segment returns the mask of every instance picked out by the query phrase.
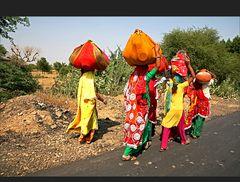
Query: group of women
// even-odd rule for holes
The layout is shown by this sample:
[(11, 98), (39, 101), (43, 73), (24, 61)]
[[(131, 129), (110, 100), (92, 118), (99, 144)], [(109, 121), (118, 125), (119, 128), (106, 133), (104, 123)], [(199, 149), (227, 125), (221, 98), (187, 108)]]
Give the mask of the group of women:
[[(165, 66), (164, 75), (161, 80), (163, 85), (164, 99), (164, 116), (161, 123), (162, 129), (160, 151), (164, 151), (168, 149), (168, 142), (180, 138), (180, 142), (182, 145), (186, 145), (190, 143), (190, 139), (186, 137), (186, 130), (190, 128), (190, 135), (194, 138), (200, 137), (205, 118), (209, 115), (210, 109), (209, 103), (210, 95), (208, 86), (211, 82), (204, 84), (198, 82), (195, 78), (195, 73), (190, 63), (190, 59), (186, 52), (187, 51), (178, 51), (177, 56), (183, 57), (187, 68), (190, 71), (191, 77), (187, 78), (180, 75), (178, 73), (179, 68), (175, 65)], [(125, 121), (123, 127), (124, 136), (123, 143), (126, 146), (121, 159), (125, 161), (131, 160), (135, 160), (141, 151), (145, 150), (151, 146), (151, 139), (154, 134), (157, 121), (156, 113), (157, 111), (157, 94), (156, 85), (157, 80), (156, 75), (161, 64), (166, 64), (162, 61), (163, 55), (159, 53), (161, 48), (157, 43), (154, 48), (156, 54), (154, 66), (145, 65), (141, 66), (134, 66), (134, 70), (130, 76), (124, 90)], [(76, 116), (67, 128), (67, 132), (75, 131), (80, 133), (79, 142), (91, 144), (95, 132), (98, 128), (97, 118), (96, 99), (100, 100), (105, 104), (107, 104), (101, 95), (97, 93), (94, 81), (95, 75), (95, 70), (87, 71), (82, 69), (82, 73), (80, 78), (78, 90), (78, 107)], [(186, 118), (184, 112), (184, 96), (185, 94), (189, 96), (190, 100), (190, 104), (188, 113)], [(215, 75), (210, 72), (214, 79)]]
[[(176, 56), (184, 59), (186, 67), (192, 75), (188, 78), (179, 74), (178, 73), (181, 68), (175, 65), (171, 65), (165, 68), (164, 76), (161, 80), (163, 81), (164, 103), (164, 116), (161, 122), (161, 128), (162, 126), (160, 151), (162, 152), (168, 149), (168, 142), (179, 139), (182, 145), (186, 145), (190, 143), (190, 138), (186, 136), (186, 131), (190, 131), (190, 136), (193, 138), (198, 138), (201, 134), (205, 118), (207, 118), (210, 112), (210, 102), (209, 104), (210, 95), (208, 86), (212, 83), (215, 76), (214, 74), (207, 70), (203, 71), (209, 72), (213, 78), (210, 82), (204, 83), (199, 82), (195, 77), (195, 73), (190, 63), (190, 58), (186, 52), (186, 51), (181, 50), (177, 52)], [(158, 54), (160, 47), (157, 43), (155, 46), (156, 60), (155, 66), (153, 68), (149, 66), (135, 66), (133, 73), (131, 74), (124, 90), (124, 95), (125, 101), (124, 101), (126, 117), (124, 127), (124, 143), (126, 147), (122, 156), (122, 160), (126, 161), (131, 160), (135, 160), (141, 151), (147, 149), (151, 144), (151, 138), (154, 134), (157, 119), (156, 118), (156, 114), (157, 106), (156, 102), (157, 96), (156, 84), (157, 80), (155, 76), (160, 65), (165, 63), (161, 60), (163, 56)], [(184, 107), (184, 95), (188, 95), (191, 100), (187, 116), (185, 118)]]

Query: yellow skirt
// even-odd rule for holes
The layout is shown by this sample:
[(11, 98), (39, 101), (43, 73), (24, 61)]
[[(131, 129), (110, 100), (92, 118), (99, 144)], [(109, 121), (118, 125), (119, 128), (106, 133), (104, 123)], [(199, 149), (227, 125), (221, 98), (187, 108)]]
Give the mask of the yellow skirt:
[(96, 96), (94, 82), (95, 74), (94, 76), (94, 71), (88, 71), (90, 72), (85, 72), (81, 77), (79, 82), (78, 93), (78, 106), (77, 113), (74, 119), (70, 124), (68, 127), (66, 132), (78, 132), (84, 135), (86, 135), (92, 130), (96, 130), (98, 129), (98, 125), (97, 120), (98, 116), (96, 106)]

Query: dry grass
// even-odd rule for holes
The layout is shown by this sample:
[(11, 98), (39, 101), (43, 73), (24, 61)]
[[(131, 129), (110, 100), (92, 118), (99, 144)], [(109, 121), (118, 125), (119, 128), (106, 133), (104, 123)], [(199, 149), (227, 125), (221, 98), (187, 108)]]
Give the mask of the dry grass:
[(43, 90), (47, 90), (51, 89), (51, 88), (55, 83), (55, 79), (58, 75), (57, 71), (52, 71), (52, 73), (43, 72), (39, 71), (33, 71), (32, 74), (35, 78), (36, 77), (39, 83), (43, 88)]
[(35, 94), (41, 102), (57, 106), (58, 107), (63, 107), (72, 112), (76, 112), (77, 107), (77, 103), (76, 99), (72, 99), (62, 95), (54, 95), (50, 93), (40, 91), (35, 93)]

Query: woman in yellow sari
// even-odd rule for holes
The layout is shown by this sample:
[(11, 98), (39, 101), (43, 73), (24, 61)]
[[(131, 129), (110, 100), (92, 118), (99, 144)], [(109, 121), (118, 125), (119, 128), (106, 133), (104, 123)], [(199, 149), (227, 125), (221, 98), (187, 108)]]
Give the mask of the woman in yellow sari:
[(101, 101), (106, 105), (106, 101), (95, 91), (95, 82), (94, 84), (95, 76), (95, 71), (93, 70), (90, 71), (86, 70), (81, 70), (82, 75), (81, 76), (79, 81), (78, 92), (78, 106), (76, 115), (74, 119), (70, 124), (67, 129), (66, 133), (73, 132), (78, 132), (80, 133), (79, 142), (84, 144), (85, 140), (88, 144), (90, 144), (93, 138), (96, 129), (97, 131), (98, 129), (98, 115), (96, 107), (96, 99), (100, 100)]

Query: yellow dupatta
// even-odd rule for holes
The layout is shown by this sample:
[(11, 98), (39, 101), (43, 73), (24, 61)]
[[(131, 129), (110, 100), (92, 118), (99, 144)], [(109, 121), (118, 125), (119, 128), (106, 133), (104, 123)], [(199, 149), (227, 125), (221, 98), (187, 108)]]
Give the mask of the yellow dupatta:
[(70, 132), (75, 131), (80, 133), (84, 135), (87, 135), (90, 131), (91, 130), (97, 130), (98, 128), (97, 118), (96, 101), (96, 96), (95, 87), (94, 83), (95, 75), (94, 71), (89, 71), (85, 73), (84, 72), (79, 81), (78, 92), (78, 97), (77, 95), (78, 101), (78, 106), (76, 115), (74, 119), (70, 124), (68, 127), (66, 132)]

